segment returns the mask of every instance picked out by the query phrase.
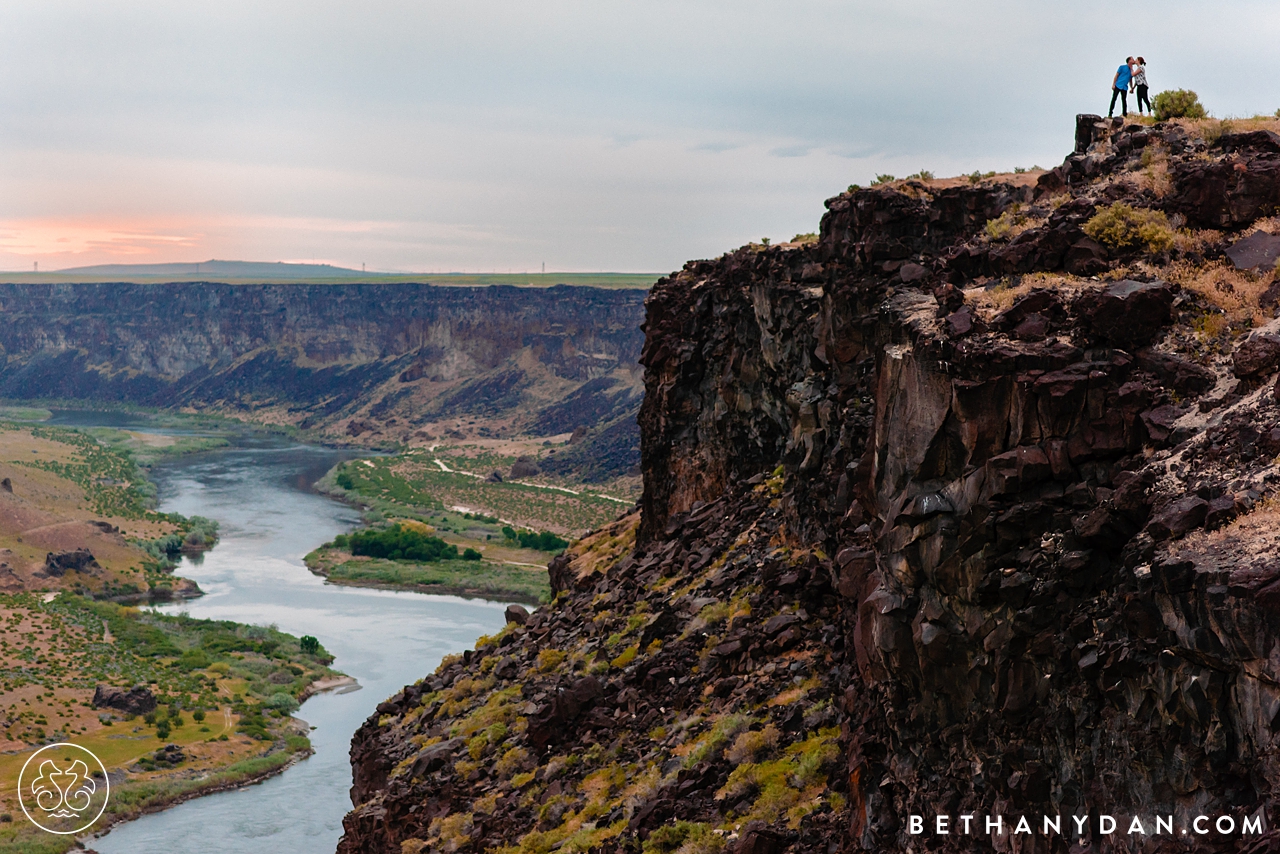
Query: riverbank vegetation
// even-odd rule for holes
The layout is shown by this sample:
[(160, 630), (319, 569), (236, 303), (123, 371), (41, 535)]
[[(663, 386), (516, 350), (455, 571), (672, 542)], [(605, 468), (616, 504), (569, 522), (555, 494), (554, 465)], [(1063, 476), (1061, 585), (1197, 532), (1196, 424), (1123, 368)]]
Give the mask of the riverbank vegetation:
[[(114, 775), (108, 820), (120, 820), (208, 791), (272, 773), (311, 749), (308, 740), (290, 715), (313, 683), (339, 676), (327, 666), (332, 659), (315, 638), (295, 638), (273, 628), (171, 616), (63, 593), (50, 601), (27, 593), (0, 598), (0, 812), (22, 815), (16, 797), (17, 776), (28, 754), (44, 744), (68, 740), (92, 750)], [(155, 708), (93, 707), (97, 686), (142, 687)], [(0, 825), (0, 846), (17, 846), (44, 836), (23, 821)]]
[(335, 583), (472, 595), (540, 603), (550, 594), (546, 564), (576, 537), (613, 519), (621, 510), (631, 506), (632, 498), (611, 495), (598, 485), (567, 484), (542, 476), (538, 463), (554, 449), (534, 442), (489, 444), (435, 446), (408, 450), (400, 454), (348, 461), (335, 467), (316, 485), (320, 490), (362, 508), (369, 528), (341, 536), (306, 557), (308, 567)]

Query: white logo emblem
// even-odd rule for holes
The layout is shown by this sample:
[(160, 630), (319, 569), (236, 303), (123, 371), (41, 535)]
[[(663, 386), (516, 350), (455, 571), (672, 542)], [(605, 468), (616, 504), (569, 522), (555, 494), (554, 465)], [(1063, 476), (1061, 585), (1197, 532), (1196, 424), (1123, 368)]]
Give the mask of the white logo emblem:
[(58, 743), (46, 746), (30, 756), (24, 765), (19, 777), (19, 798), (23, 811), (31, 822), (46, 832), (63, 835), (80, 833), (95, 823), (104, 811), (109, 795), (109, 782), (104, 765), (90, 750), (71, 743)]

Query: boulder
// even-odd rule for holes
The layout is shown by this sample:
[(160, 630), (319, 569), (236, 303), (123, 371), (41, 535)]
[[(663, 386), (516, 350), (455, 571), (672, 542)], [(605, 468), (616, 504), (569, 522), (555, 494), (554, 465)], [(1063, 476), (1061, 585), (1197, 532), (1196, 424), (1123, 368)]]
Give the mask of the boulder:
[(1063, 266), (1066, 272), (1079, 276), (1087, 276), (1099, 273), (1107, 269), (1106, 256), (1105, 251), (1101, 245), (1088, 237), (1076, 241), (1066, 251), (1063, 257)]
[(1233, 375), (1241, 378), (1255, 376), (1271, 372), (1280, 366), (1280, 336), (1269, 333), (1256, 333), (1240, 344), (1233, 355)]
[(1274, 269), (1280, 257), (1280, 237), (1261, 230), (1233, 244), (1226, 250), (1226, 254), (1237, 269)]
[(519, 456), (511, 467), (510, 478), (515, 479), (532, 476), (539, 474), (540, 470), (535, 460), (529, 456)]
[(465, 745), (467, 739), (460, 737), (455, 737), (429, 746), (420, 751), (413, 762), (410, 771), (410, 777), (424, 777), (450, 764), (454, 753)]
[(1172, 318), (1173, 290), (1164, 281), (1141, 282), (1127, 279), (1115, 283), (1101, 290), (1087, 293), (1077, 299), (1074, 310), (1088, 325), (1094, 335), (1113, 345), (1132, 350), (1153, 342)]
[(0, 490), (12, 494), (13, 492), (12, 482), (10, 478), (7, 477), (0, 481)]
[(48, 553), (46, 558), (45, 571), (49, 576), (60, 577), (67, 571), (89, 572), (101, 568), (93, 554), (86, 548), (81, 547), (72, 551), (53, 553)]
[(486, 478), (486, 482), (491, 483), (502, 483), (504, 480), (500, 472), (492, 471)]
[(1210, 508), (1209, 502), (1202, 498), (1192, 495), (1174, 501), (1161, 510), (1150, 522), (1147, 530), (1156, 541), (1180, 537), (1204, 525)]
[(505, 609), (504, 616), (507, 623), (512, 623), (522, 626), (526, 624), (530, 616), (529, 610), (520, 605), (516, 604), (511, 604)]
[(98, 685), (91, 702), (94, 708), (111, 708), (127, 714), (143, 715), (155, 710), (157, 703), (156, 699), (149, 689), (141, 684), (128, 689), (119, 687)]

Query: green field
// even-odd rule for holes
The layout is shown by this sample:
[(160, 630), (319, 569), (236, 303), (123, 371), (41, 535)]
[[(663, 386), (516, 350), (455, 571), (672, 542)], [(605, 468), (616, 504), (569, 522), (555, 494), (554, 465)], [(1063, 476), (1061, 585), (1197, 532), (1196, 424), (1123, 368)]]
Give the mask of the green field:
[(334, 583), (400, 589), (418, 589), (423, 592), (459, 595), (540, 604), (550, 600), (550, 590), (547, 573), (535, 567), (509, 565), (488, 561), (444, 560), (432, 563), (417, 563), (371, 558), (358, 558), (330, 549), (319, 549), (306, 556), (307, 565)]
[(487, 482), (482, 475), (501, 466), (509, 469), (510, 462), (496, 455), (478, 466), (476, 460), (450, 456), (447, 464), (451, 469), (466, 464), (472, 470), (443, 471), (434, 459), (446, 459), (430, 452), (414, 451), (403, 455), (373, 458), (345, 463), (334, 476), (344, 474), (352, 485), (345, 490), (358, 500), (374, 500), (417, 514), (461, 507), (501, 519), (506, 523), (531, 529), (551, 531), (576, 537), (611, 521), (623, 510), (631, 506), (631, 500), (601, 494), (592, 487), (562, 487), (523, 482)]

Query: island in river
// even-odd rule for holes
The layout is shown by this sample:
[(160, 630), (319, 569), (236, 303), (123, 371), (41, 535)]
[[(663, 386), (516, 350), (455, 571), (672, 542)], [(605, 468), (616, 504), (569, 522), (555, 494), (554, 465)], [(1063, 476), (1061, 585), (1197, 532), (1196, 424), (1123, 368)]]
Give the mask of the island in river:
[(172, 575), (175, 554), (200, 552), (217, 540), (215, 523), (151, 510), (149, 484), (129, 453), (82, 432), (53, 427), (0, 423), (0, 718), (0, 846), (13, 850), (61, 852), (75, 845), (73, 837), (46, 835), (21, 819), (16, 780), (25, 760), (42, 745), (68, 740), (94, 751), (111, 775), (111, 802), (95, 829), (202, 794), (242, 784), (276, 773), (311, 751), (305, 726), (290, 715), (310, 692), (343, 684), (343, 676), (327, 667), (332, 658), (315, 637), (298, 638), (267, 627), (143, 611), (127, 603), (199, 595), (194, 585)]

